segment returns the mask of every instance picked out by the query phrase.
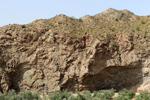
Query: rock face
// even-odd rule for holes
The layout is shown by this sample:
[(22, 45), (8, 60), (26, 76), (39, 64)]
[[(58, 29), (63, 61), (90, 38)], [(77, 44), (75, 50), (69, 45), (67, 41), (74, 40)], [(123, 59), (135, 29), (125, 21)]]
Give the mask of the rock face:
[[(143, 85), (148, 84), (149, 80), (150, 70), (150, 57), (148, 53), (148, 48), (146, 48), (147, 52), (143, 53), (139, 50), (135, 50), (135, 45), (133, 42), (143, 38), (136, 34), (130, 35), (125, 33), (119, 34), (115, 33), (115, 35), (110, 34), (105, 38), (98, 38), (93, 35), (89, 31), (85, 32), (81, 37), (76, 38), (71, 35), (74, 31), (79, 29), (77, 27), (83, 27), (81, 30), (88, 27), (92, 27), (90, 25), (86, 26), (84, 20), (88, 20), (90, 17), (91, 22), (96, 23), (97, 18), (88, 16), (81, 22), (73, 18), (70, 18), (64, 15), (60, 15), (48, 20), (37, 20), (30, 24), (24, 26), (18, 25), (8, 25), (0, 28), (0, 81), (1, 91), (7, 91), (10, 89), (14, 89), (18, 91), (25, 90), (25, 89), (30, 90), (42, 92), (50, 92), (62, 90), (67, 89), (71, 91), (80, 90), (91, 90), (89, 91), (104, 89), (114, 88), (118, 90), (124, 88), (139, 90), (139, 87)], [(77, 26), (73, 25), (78, 22)], [(72, 29), (69, 29), (71, 24)], [(64, 24), (61, 26), (59, 25)], [(64, 30), (57, 30), (62, 29)], [(108, 37), (113, 36), (110, 38)], [(74, 21), (74, 23), (71, 22)]]
[(136, 19), (135, 15), (131, 12), (127, 10), (122, 10), (120, 11), (115, 9), (109, 8), (111, 9), (108, 9), (99, 14), (95, 15), (96, 17), (101, 16), (111, 20), (112, 19), (125, 20), (135, 20)]

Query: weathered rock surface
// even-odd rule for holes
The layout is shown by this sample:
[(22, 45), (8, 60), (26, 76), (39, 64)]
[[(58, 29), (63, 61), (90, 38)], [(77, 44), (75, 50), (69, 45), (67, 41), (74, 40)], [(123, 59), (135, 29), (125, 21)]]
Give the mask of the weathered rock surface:
[[(24, 28), (20, 25), (8, 25), (0, 28), (0, 81), (1, 91), (7, 91), (10, 89), (14, 89), (18, 91), (26, 89), (42, 92), (47, 92), (58, 91), (63, 89), (67, 89), (71, 91), (80, 90), (89, 90), (91, 91), (96, 90), (113, 88), (117, 89), (128, 88), (128, 89), (133, 88), (136, 90), (140, 90), (138, 85), (149, 84), (150, 68), (150, 57), (148, 53), (143, 53), (139, 50), (135, 50), (133, 42), (139, 40), (136, 35), (129, 36), (125, 33), (119, 34), (114, 35), (112, 40), (108, 38), (104, 39), (105, 38), (100, 39), (87, 32), (79, 38), (74, 38), (66, 33), (74, 32), (74, 29), (79, 30), (73, 24), (77, 22), (80, 23), (77, 19), (69, 18), (64, 15), (60, 15), (55, 17), (50, 20), (37, 20), (30, 24)], [(83, 26), (90, 21), (91, 23), (95, 23), (95, 18), (91, 16), (87, 16), (83, 18)], [(77, 21), (73, 23), (69, 23), (65, 21), (73, 21), (75, 20)], [(68, 23), (63, 26), (58, 26), (60, 24), (66, 23), (64, 22)], [(64, 31), (56, 30), (60, 28), (60, 29), (64, 28)], [(71, 25), (72, 29), (68, 29), (69, 25)], [(56, 21), (61, 21), (58, 23), (52, 23)], [(90, 27), (89, 23), (87, 27)], [(50, 23), (52, 24), (49, 28)], [(148, 51), (148, 47), (146, 50)]]
[(111, 20), (112, 19), (125, 20), (135, 20), (136, 18), (136, 16), (131, 12), (127, 10), (118, 10), (111, 8), (109, 9), (108, 9), (99, 14), (95, 15), (95, 17), (100, 17), (98, 16), (104, 17)]

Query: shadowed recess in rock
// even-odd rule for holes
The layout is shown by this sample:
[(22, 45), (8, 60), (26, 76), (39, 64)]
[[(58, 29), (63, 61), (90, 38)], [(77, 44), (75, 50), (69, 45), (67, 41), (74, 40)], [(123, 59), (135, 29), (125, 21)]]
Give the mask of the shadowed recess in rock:
[(126, 10), (121, 10), (109, 9), (93, 16), (87, 15), (79, 19), (78, 19), (64, 15), (58, 15), (50, 19), (40, 19), (36, 20), (31, 23), (24, 25), (18, 25), (16, 24), (0, 27), (0, 81), (1, 91), (5, 92), (11, 89), (15, 89), (16, 91), (29, 90), (34, 91), (38, 91), (42, 93), (49, 93), (55, 91), (59, 91), (64, 89), (68, 89), (69, 91), (84, 90), (88, 90), (92, 91), (97, 90), (114, 88), (118, 90), (123, 88), (132, 89), (139, 91), (142, 89), (149, 89), (150, 85), (149, 83), (150, 69), (150, 33), (149, 24), (150, 16), (141, 16), (135, 15), (131, 12)]

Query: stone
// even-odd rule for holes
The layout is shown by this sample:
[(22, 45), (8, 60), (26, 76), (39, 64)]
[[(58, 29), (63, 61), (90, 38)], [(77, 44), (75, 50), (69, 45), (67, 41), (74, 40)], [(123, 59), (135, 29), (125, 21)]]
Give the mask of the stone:
[[(122, 33), (117, 33), (118, 31), (112, 32), (105, 30), (107, 29), (105, 25), (108, 25), (108, 29), (111, 25), (114, 26), (113, 22), (117, 26), (122, 25), (123, 27), (124, 23), (123, 20), (127, 20), (128, 22), (135, 19), (137, 16), (127, 10), (119, 11), (112, 9), (110, 9), (105, 11), (100, 14), (92, 16), (87, 16), (80, 18), (84, 21), (80, 22), (74, 18), (69, 17), (64, 15), (58, 15), (50, 19), (40, 19), (33, 22), (25, 25), (26, 27), (22, 29), (21, 25), (7, 25), (0, 28), (0, 90), (4, 92), (14, 88), (16, 91), (29, 90), (37, 91), (42, 93), (44, 92), (49, 93), (55, 91), (59, 91), (64, 89), (68, 89), (69, 91), (84, 90), (88, 90), (92, 91), (97, 90), (114, 88), (118, 90), (125, 88), (130, 89), (140, 90), (140, 86), (144, 86), (144, 89), (150, 89), (149, 81), (150, 75), (150, 70), (149, 49), (145, 47), (148, 42), (149, 38), (146, 39), (140, 35), (136, 36), (138, 33), (130, 34), (130, 30), (125, 28), (122, 30), (118, 30)], [(140, 49), (136, 49), (140, 44), (142, 47), (142, 43), (145, 48)], [(114, 17), (121, 20), (117, 22), (113, 19)]]

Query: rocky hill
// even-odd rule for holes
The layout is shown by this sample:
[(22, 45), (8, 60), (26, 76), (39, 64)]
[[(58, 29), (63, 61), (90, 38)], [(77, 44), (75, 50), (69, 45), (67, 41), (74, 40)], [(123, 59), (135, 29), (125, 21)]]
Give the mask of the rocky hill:
[(87, 15), (79, 19), (78, 19), (61, 14), (49, 19), (40, 19), (36, 20), (31, 23), (24, 25), (18, 25), (16, 24), (0, 27), (0, 81), (1, 91), (7, 91), (10, 89), (14, 89), (17, 91), (25, 90), (29, 90), (43, 92), (48, 93), (53, 91), (57, 91), (65, 89), (71, 91), (80, 90), (78, 91), (86, 90), (95, 91), (93, 90), (107, 89), (114, 88), (118, 90), (123, 88), (132, 89), (139, 91), (143, 89), (150, 89), (149, 83), (150, 79), (150, 16), (141, 16), (135, 15), (131, 12), (127, 10), (122, 10), (108, 9), (101, 13), (97, 14), (93, 16)]

